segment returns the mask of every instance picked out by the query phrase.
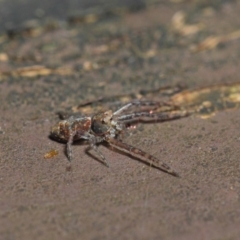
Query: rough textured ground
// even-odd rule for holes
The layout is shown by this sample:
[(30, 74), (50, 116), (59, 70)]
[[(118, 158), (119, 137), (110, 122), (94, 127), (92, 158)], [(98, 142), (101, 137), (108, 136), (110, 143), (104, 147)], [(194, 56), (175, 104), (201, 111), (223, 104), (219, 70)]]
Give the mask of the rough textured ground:
[[(141, 2), (133, 6), (113, 4), (107, 10), (100, 5), (90, 11), (88, 7), (67, 20), (62, 14), (58, 5), (57, 18), (45, 21), (33, 18), (30, 25), (28, 17), (3, 15), (10, 23), (12, 19), (19, 19), (17, 25), (5, 32), (1, 21), (0, 50), (0, 171), (0, 238), (8, 240), (19, 239), (149, 239), (184, 240), (190, 239), (231, 240), (240, 239), (240, 180), (239, 176), (240, 164), (240, 128), (238, 103), (240, 94), (239, 87), (234, 87), (227, 99), (223, 93), (217, 95), (209, 90), (209, 100), (205, 95), (199, 97), (198, 107), (215, 106), (209, 109), (207, 117), (197, 114), (187, 118), (165, 123), (141, 125), (126, 138), (126, 142), (143, 149), (167, 163), (181, 174), (181, 178), (173, 177), (105, 146), (99, 148), (111, 164), (109, 169), (84, 152), (87, 144), (77, 144), (73, 146), (74, 160), (70, 166), (64, 153), (64, 145), (48, 139), (50, 127), (58, 121), (56, 112), (65, 110), (89, 100), (124, 94), (127, 100), (133, 97), (141, 97), (139, 90), (153, 90), (166, 85), (185, 84), (189, 91), (212, 85), (223, 86), (232, 83), (239, 84), (240, 51), (239, 28), (240, 1), (153, 1)], [(18, 2), (0, 1), (0, 9), (8, 11), (17, 6)], [(43, 158), (51, 149), (58, 150), (58, 155), (48, 159)], [(162, 100), (155, 91), (152, 97), (156, 100)], [(83, 111), (92, 112), (94, 108), (90, 106)], [(216, 112), (220, 103), (222, 111)], [(189, 96), (188, 103), (194, 100)], [(33, 13), (36, 6), (31, 6)]]

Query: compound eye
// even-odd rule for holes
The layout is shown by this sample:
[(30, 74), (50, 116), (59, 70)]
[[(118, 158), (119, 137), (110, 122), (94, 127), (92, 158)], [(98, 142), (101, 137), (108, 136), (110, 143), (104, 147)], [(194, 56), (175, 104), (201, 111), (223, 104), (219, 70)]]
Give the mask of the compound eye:
[(93, 120), (91, 127), (92, 131), (96, 134), (99, 135), (103, 135), (108, 132), (109, 128), (109, 126), (105, 123), (104, 122), (104, 121), (97, 120)]

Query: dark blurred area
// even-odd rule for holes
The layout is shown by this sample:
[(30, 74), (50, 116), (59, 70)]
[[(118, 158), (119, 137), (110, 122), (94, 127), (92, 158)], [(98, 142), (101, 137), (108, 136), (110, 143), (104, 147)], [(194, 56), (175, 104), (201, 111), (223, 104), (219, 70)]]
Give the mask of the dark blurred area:
[(0, 2), (0, 32), (6, 31), (10, 31), (21, 28), (29, 24), (34, 22), (35, 24), (45, 22), (46, 20), (53, 19), (60, 21), (66, 22), (66, 20), (71, 21), (75, 16), (81, 17), (90, 14), (105, 15), (114, 15), (115, 11), (120, 9), (123, 10), (126, 8), (129, 10), (134, 11), (144, 8), (146, 2), (142, 0), (76, 0), (60, 0), (62, 1), (54, 0), (45, 0), (39, 1), (25, 0), (21, 1), (17, 0), (4, 0)]

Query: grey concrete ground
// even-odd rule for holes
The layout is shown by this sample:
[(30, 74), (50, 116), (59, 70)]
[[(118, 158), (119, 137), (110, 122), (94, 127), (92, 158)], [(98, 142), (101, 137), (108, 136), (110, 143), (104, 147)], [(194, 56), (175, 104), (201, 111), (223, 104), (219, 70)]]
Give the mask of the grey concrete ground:
[[(239, 109), (240, 25), (240, 1), (155, 1), (139, 2), (139, 6), (110, 6), (107, 12), (98, 5), (92, 15), (88, 8), (82, 15), (77, 11), (72, 19), (57, 13), (48, 21), (31, 18), (36, 24), (26, 25), (27, 18), (9, 15), (5, 11), (11, 12), (20, 2), (0, 1), (0, 10), (9, 23), (19, 19), (15, 27), (6, 31), (2, 21), (0, 40), (0, 223), (0, 238), (8, 240), (19, 239), (149, 239), (183, 240), (190, 239), (230, 240), (240, 239), (240, 180), (239, 175), (240, 113)], [(82, 142), (73, 145), (74, 160), (70, 165), (64, 152), (65, 145), (49, 139), (50, 128), (58, 121), (57, 111), (69, 111), (73, 107), (89, 100), (104, 98), (103, 108), (142, 97), (161, 101), (161, 95), (153, 91), (163, 86), (184, 84), (188, 89), (173, 98), (175, 103), (185, 107), (193, 107), (201, 112), (189, 117), (169, 122), (153, 124), (140, 124), (125, 136), (125, 141), (150, 153), (168, 164), (180, 173), (181, 178), (176, 178), (106, 146), (102, 145), (100, 149), (110, 163), (109, 169), (84, 152), (87, 144)], [(83, 114), (90, 114), (102, 108), (93, 104), (80, 108)], [(58, 151), (58, 155), (43, 158), (53, 150)], [(55, 5), (59, 12), (63, 12), (64, 6)], [(149, 90), (145, 97), (142, 90)]]

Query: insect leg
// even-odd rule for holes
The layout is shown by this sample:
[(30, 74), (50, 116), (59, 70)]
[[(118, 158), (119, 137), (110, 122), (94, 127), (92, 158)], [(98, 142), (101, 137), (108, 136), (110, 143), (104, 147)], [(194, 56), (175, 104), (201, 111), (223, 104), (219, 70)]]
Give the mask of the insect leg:
[(117, 117), (116, 121), (126, 122), (124, 123), (131, 122), (139, 122), (137, 121), (144, 122), (151, 122), (153, 121), (160, 122), (177, 119), (189, 116), (191, 113), (187, 111), (179, 111), (177, 112), (167, 112), (157, 113), (145, 112), (133, 113), (124, 115)]
[(160, 107), (164, 106), (168, 106), (168, 107), (172, 106), (172, 107), (176, 108), (176, 106), (174, 106), (170, 103), (163, 101), (159, 102), (153, 101), (135, 101), (131, 102), (125, 105), (113, 113), (113, 115), (118, 115), (125, 111), (126, 110), (133, 106), (140, 107), (151, 108), (149, 109), (153, 110)]
[(142, 150), (115, 139), (107, 139), (106, 141), (111, 145), (116, 148), (133, 156), (137, 157), (142, 160), (149, 163), (149, 164), (154, 166), (159, 169), (170, 174), (174, 176), (179, 177), (179, 174), (173, 170), (165, 163), (153, 156), (143, 151)]
[(72, 132), (71, 131), (70, 136), (67, 143), (67, 155), (70, 162), (71, 162), (73, 158), (72, 153), (72, 149), (71, 148), (73, 141), (74, 135), (75, 137), (76, 132), (74, 132), (76, 131)]
[(104, 155), (102, 154), (97, 146), (98, 145), (96, 145), (93, 143), (89, 144), (91, 145), (86, 149), (87, 152), (92, 149), (96, 152), (98, 156), (100, 156), (101, 159), (104, 164), (108, 167), (109, 167), (109, 164)]

